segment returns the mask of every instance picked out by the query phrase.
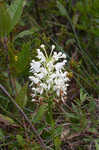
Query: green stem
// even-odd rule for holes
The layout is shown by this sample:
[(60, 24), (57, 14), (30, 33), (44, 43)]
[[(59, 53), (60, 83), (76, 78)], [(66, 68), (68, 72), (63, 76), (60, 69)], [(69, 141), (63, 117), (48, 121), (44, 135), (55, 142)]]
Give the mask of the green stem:
[[(53, 105), (52, 99), (49, 99), (48, 106), (48, 110), (50, 122), (51, 128), (51, 133), (54, 145), (55, 147), (55, 124), (53, 118), (53, 113), (52, 109)], [(55, 149), (56, 150), (56, 146)]]

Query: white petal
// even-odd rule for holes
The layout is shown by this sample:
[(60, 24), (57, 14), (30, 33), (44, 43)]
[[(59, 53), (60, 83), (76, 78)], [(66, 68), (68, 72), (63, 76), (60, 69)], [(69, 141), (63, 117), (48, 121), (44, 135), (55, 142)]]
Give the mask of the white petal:
[(55, 66), (55, 69), (58, 70), (62, 69), (64, 65), (64, 62), (59, 62), (61, 63), (57, 63)]
[(45, 48), (45, 45), (43, 44), (39, 47), (44, 48)]
[(35, 94), (31, 94), (32, 98), (33, 97), (37, 96)]
[(52, 50), (56, 49), (55, 48), (55, 45), (52, 45)]
[(32, 99), (32, 102), (35, 102), (36, 100), (37, 99)]
[(58, 97), (60, 96), (60, 90), (58, 88), (56, 92)]
[(38, 54), (37, 58), (41, 59), (40, 60), (40, 62), (45, 62), (46, 61), (46, 57), (44, 56), (43, 52), (40, 51), (40, 49), (37, 49)]
[(38, 62), (32, 60), (32, 63), (29, 65), (31, 65), (31, 69), (30, 72), (39, 72), (41, 64), (42, 63)]
[(66, 55), (64, 54), (62, 54), (62, 58), (66, 58)]
[(49, 82), (48, 87), (48, 89), (49, 91), (51, 86)]
[(40, 94), (44, 93), (43, 92), (43, 87), (40, 91)]
[(40, 73), (41, 71), (44, 75), (45, 73), (45, 77), (48, 73), (46, 69), (47, 68), (41, 67), (40, 69)]
[(31, 78), (30, 76), (30, 80), (36, 84), (39, 82), (39, 79), (32, 76)]

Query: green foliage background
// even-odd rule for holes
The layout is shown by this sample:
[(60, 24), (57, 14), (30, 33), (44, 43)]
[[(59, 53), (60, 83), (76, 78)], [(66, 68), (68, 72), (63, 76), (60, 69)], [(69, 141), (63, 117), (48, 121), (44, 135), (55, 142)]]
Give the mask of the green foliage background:
[[(66, 149), (73, 150), (89, 150), (89, 147), (94, 146), (94, 149), (99, 150), (99, 116), (98, 118), (99, 101), (99, 47), (99, 0), (42, 0), (12, 0), (1, 0), (0, 3), (0, 149), (24, 149), (37, 150), (42, 149), (35, 138), (35, 136), (30, 127), (26, 122), (25, 118), (20, 116), (19, 109), (10, 101), (11, 97), (15, 102), (23, 111), (31, 122), (36, 128), (38, 133), (44, 141), (47, 149), (56, 150)], [(56, 51), (61, 51), (67, 54), (68, 63), (66, 67), (69, 73), (70, 83), (68, 90), (67, 100), (65, 104), (60, 104), (53, 108), (55, 128), (55, 133), (54, 146), (52, 140), (52, 133), (50, 129), (49, 118), (47, 112), (48, 106), (44, 104), (38, 105), (31, 102), (31, 91), (29, 84), (28, 76), (30, 75), (29, 70), (31, 60), (36, 57), (36, 50), (43, 43), (45, 44), (49, 54), (52, 43), (56, 45)]]

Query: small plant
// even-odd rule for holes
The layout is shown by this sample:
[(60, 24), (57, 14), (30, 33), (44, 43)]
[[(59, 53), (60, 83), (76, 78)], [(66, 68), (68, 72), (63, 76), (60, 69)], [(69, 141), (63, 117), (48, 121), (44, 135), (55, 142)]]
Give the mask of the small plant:
[[(67, 61), (66, 59), (66, 55), (61, 53), (60, 51), (59, 53), (55, 52), (53, 54), (53, 49), (54, 51), (55, 47), (53, 44), (52, 47), (51, 52), (49, 56), (48, 56), (44, 45), (41, 45), (43, 52), (39, 49), (37, 49), (37, 61), (33, 60), (32, 61), (30, 65), (31, 65), (30, 71), (32, 74), (29, 78), (31, 82), (30, 87), (31, 85), (32, 91), (32, 97), (33, 97), (32, 101), (37, 101), (38, 98), (39, 102), (42, 100), (42, 103), (47, 103), (48, 105), (48, 113), (50, 120), (50, 122), (52, 130), (52, 137), (54, 142), (55, 137), (53, 136), (55, 136), (53, 114), (52, 110), (55, 99), (57, 102), (61, 101), (65, 102), (65, 97), (67, 94), (67, 88), (69, 79), (67, 76), (68, 72), (67, 71), (66, 72), (64, 67)], [(55, 142), (54, 144), (56, 145)], [(60, 61), (61, 60), (63, 61)]]
[[(64, 98), (63, 98), (67, 93), (67, 86), (70, 84), (66, 83), (70, 80), (69, 79), (67, 76), (68, 72), (66, 71), (65, 70), (64, 66), (67, 61), (65, 60), (61, 61), (63, 62), (58, 62), (60, 58), (61, 59), (66, 59), (66, 55), (61, 53), (62, 52), (56, 53), (58, 52), (54, 52), (53, 57), (52, 54), (55, 47), (56, 46), (52, 45), (52, 49), (50, 55), (51, 56), (48, 56), (44, 45), (41, 45), (42, 50), (43, 49), (46, 56), (44, 56), (43, 52), (40, 51), (40, 49), (37, 49), (37, 54), (38, 52), (37, 58), (39, 59), (38, 61), (32, 60), (31, 65), (30, 63), (31, 67), (30, 72), (34, 74), (31, 76), (29, 76), (30, 82), (31, 80), (31, 85), (33, 93), (32, 92), (32, 97), (39, 96), (43, 95), (45, 92), (47, 97), (49, 93), (50, 94), (54, 93), (55, 96), (52, 97), (56, 97), (56, 96), (60, 98), (64, 101)], [(32, 101), (35, 101), (35, 99), (32, 99)]]
[[(95, 111), (96, 105), (94, 100), (93, 97), (89, 96), (83, 89), (80, 89), (80, 98), (77, 98), (73, 101), (72, 106), (70, 111), (66, 110), (65, 114), (66, 120), (69, 124), (70, 122), (69, 129), (67, 131), (69, 130), (69, 134), (67, 135), (66, 133), (65, 140), (66, 138), (70, 140), (71, 140), (73, 146), (73, 141), (75, 144), (75, 140), (77, 140), (77, 138), (82, 139), (82, 143), (87, 143), (84, 145), (88, 146), (89, 143), (94, 140), (93, 136), (91, 136), (97, 133), (96, 127), (98, 124), (99, 120), (96, 120), (95, 117)], [(79, 148), (81, 148), (79, 144), (78, 147)], [(63, 138), (63, 134), (64, 134), (63, 132), (62, 136)]]

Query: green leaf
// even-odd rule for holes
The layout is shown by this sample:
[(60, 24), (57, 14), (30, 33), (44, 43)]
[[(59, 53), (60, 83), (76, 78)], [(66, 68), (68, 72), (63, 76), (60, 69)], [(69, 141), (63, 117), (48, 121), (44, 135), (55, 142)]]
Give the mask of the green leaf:
[(41, 149), (40, 145), (36, 142), (34, 140), (33, 147), (32, 145), (31, 150), (41, 150)]
[(7, 116), (0, 114), (0, 122), (4, 123), (6, 125), (13, 125), (15, 123), (14, 120)]
[(95, 141), (95, 144), (96, 150), (99, 150), (99, 145), (97, 141)]
[(91, 113), (93, 113), (94, 112), (96, 107), (96, 103), (95, 103), (94, 99), (91, 99), (89, 103), (89, 107), (88, 111)]
[(33, 120), (34, 123), (36, 123), (42, 119), (44, 115), (44, 114), (47, 110), (48, 105), (46, 104), (42, 104), (44, 105), (41, 105), (36, 115)]
[(7, 36), (10, 31), (11, 27), (11, 19), (9, 14), (4, 3), (0, 3), (0, 37), (4, 37)]
[(0, 141), (3, 140), (4, 136), (4, 134), (1, 128), (0, 131)]
[(61, 146), (61, 141), (59, 137), (58, 136), (54, 138), (54, 141), (55, 147), (57, 150), (61, 150), (60, 144)]
[(22, 75), (23, 74), (24, 75), (28, 73), (28, 71), (30, 60), (30, 43), (24, 43), (22, 47), (22, 50), (18, 53), (16, 62), (15, 66), (16, 70), (16, 72), (19, 76), (20, 73)]
[(10, 6), (9, 5), (8, 11), (11, 17), (12, 22), (11, 23), (11, 31), (14, 27), (18, 22), (21, 16), (23, 9), (23, 4), (24, 0), (14, 0)]
[(15, 100), (16, 100), (17, 104), (21, 107), (23, 108), (26, 104), (27, 102), (27, 89), (28, 83), (26, 83), (21, 89), (18, 94)]
[(79, 16), (78, 14), (75, 14), (73, 17), (72, 21), (74, 26), (76, 26), (78, 24)]
[(58, 1), (57, 2), (57, 7), (59, 10), (62, 16), (67, 16), (68, 18), (68, 14), (67, 11), (63, 5)]
[(89, 31), (95, 35), (95, 36), (99, 36), (99, 26), (96, 28), (94, 28)]
[(31, 55), (30, 47), (31, 43), (32, 42), (25, 42), (27, 43), (23, 43), (21, 50), (17, 52), (19, 53), (15, 54), (14, 47), (10, 46), (9, 47), (8, 52), (9, 58), (10, 62), (9, 60), (10, 65), (10, 69), (11, 73), (15, 76), (20, 76), (18, 75), (24, 76), (28, 75), (29, 71), (27, 70), (29, 70), (29, 66)]
[(86, 94), (83, 90), (84, 89), (80, 89), (80, 99), (82, 103), (86, 100), (87, 96), (87, 92)]
[(36, 27), (33, 28), (29, 30), (26, 30), (20, 33), (16, 36), (14, 40), (18, 39), (16, 38), (21, 38), (25, 36), (31, 35), (36, 32), (40, 30)]
[(17, 92), (18, 92), (18, 94), (21, 89), (21, 84), (18, 83), (20, 82), (15, 81)]
[(79, 119), (80, 118), (79, 115), (76, 115), (72, 113), (66, 113), (66, 117), (74, 119)]
[(19, 145), (23, 147), (25, 143), (24, 138), (20, 135), (16, 135), (16, 138), (19, 144)]
[(0, 95), (0, 100), (4, 100), (2, 101), (6, 100), (9, 100), (8, 97), (7, 97)]

